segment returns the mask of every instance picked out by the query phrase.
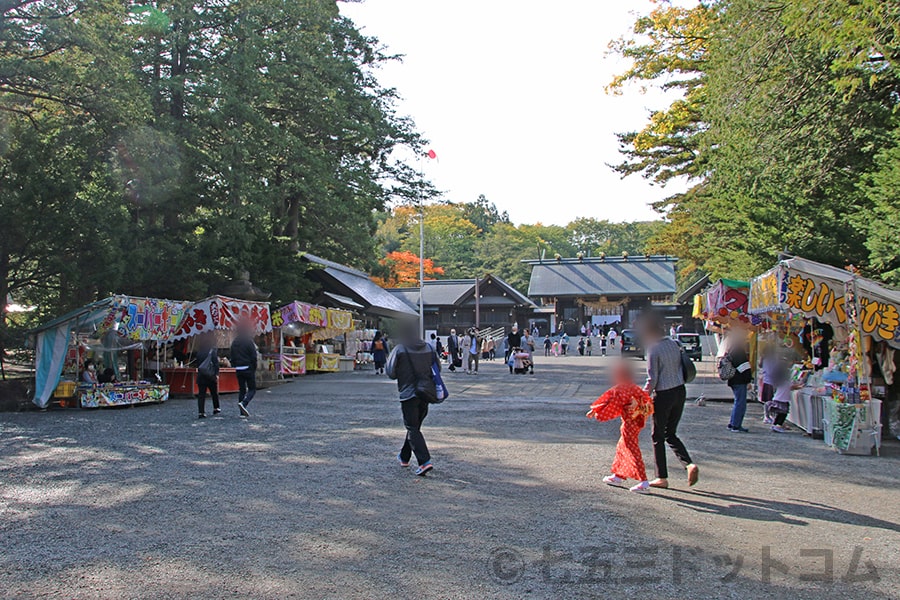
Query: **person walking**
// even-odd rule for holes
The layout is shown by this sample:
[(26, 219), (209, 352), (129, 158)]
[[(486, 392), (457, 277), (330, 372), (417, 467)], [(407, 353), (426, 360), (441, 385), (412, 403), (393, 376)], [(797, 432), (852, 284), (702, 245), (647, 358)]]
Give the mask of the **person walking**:
[(256, 374), (258, 355), (258, 350), (254, 340), (255, 325), (249, 321), (245, 321), (238, 325), (236, 336), (230, 347), (230, 353), (231, 363), (236, 372), (239, 388), (238, 405), (241, 417), (250, 417), (247, 407), (255, 395), (256, 391)]
[(198, 404), (198, 418), (206, 418), (205, 408), (207, 390), (211, 396), (214, 415), (221, 413), (218, 390), (218, 378), (220, 365), (212, 334), (204, 334), (200, 338), (196, 355), (197, 372)]
[(746, 411), (748, 386), (752, 380), (752, 369), (749, 357), (749, 344), (745, 332), (741, 330), (732, 330), (727, 337), (726, 351), (723, 360), (729, 360), (734, 367), (735, 373), (728, 381), (728, 385), (732, 390), (734, 400), (728, 431), (744, 433), (750, 431), (742, 426)]
[(519, 331), (517, 323), (513, 323), (510, 333), (507, 336), (505, 354), (505, 361), (509, 362), (510, 354), (514, 348), (521, 348), (522, 342), (522, 335)]
[(440, 338), (435, 333), (431, 333), (431, 344), (440, 360), (444, 352), (443, 344)]
[(528, 361), (530, 372), (530, 374), (534, 375), (534, 353), (536, 348), (535, 339), (527, 330), (522, 339), (522, 348), (524, 352), (528, 354)]
[(383, 334), (381, 331), (376, 331), (372, 344), (373, 361), (375, 368), (375, 374), (383, 374), (389, 350)]
[(476, 329), (473, 327), (468, 330), (465, 340), (466, 364), (466, 373), (473, 374), (478, 374), (479, 362), (481, 354), (481, 347)]
[(553, 344), (551, 340), (549, 333), (544, 340), (544, 353), (545, 357), (551, 356), (551, 352)]
[(560, 339), (560, 347), (561, 355), (566, 356), (567, 354), (569, 342), (569, 338), (568, 334), (564, 332)]
[(615, 328), (610, 328), (606, 335), (607, 339), (609, 352), (612, 354), (615, 352), (616, 344), (617, 332)]
[(635, 383), (627, 362), (621, 360), (613, 366), (612, 377), (614, 386), (594, 402), (586, 416), (601, 421), (606, 421), (621, 417), (620, 439), (617, 444), (615, 458), (611, 467), (611, 474), (602, 479), (605, 484), (615, 486), (623, 485), (629, 479), (637, 480), (637, 484), (629, 488), (631, 492), (647, 493), (650, 489), (639, 441), (639, 435), (645, 424), (648, 416), (653, 413), (653, 401), (645, 391)]
[(654, 410), (651, 433), (657, 476), (649, 485), (656, 488), (669, 488), (666, 452), (666, 444), (670, 447), (686, 470), (689, 486), (695, 485), (699, 478), (699, 468), (692, 460), (684, 444), (677, 435), (677, 428), (683, 413), (686, 397), (685, 381), (682, 368), (681, 349), (676, 341), (665, 337), (665, 328), (663, 322), (654, 315), (647, 315), (641, 321), (640, 327), (642, 340), (647, 351), (647, 381), (644, 389), (654, 397)]
[(455, 372), (460, 350), (459, 338), (455, 329), (451, 329), (447, 342), (448, 360), (448, 368), (451, 372)]
[(421, 429), (424, 420), (428, 414), (429, 404), (437, 399), (436, 387), (432, 373), (433, 364), (440, 370), (440, 364), (433, 349), (423, 340), (419, 338), (416, 325), (410, 324), (405, 326), (401, 335), (401, 343), (396, 346), (389, 356), (386, 367), (388, 377), (397, 381), (399, 397), (406, 434), (403, 444), (397, 456), (397, 460), (401, 467), (408, 468), (414, 454), (418, 464), (415, 475), (424, 476), (433, 469), (431, 456)]

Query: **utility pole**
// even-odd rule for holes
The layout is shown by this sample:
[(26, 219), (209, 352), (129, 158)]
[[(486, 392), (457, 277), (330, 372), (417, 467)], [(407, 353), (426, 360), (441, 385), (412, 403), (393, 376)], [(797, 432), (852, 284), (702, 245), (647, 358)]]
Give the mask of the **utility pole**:
[(420, 226), (420, 249), (419, 288), (419, 328), (422, 339), (425, 339), (424, 310), (424, 303), (423, 299), (424, 289), (424, 210), (419, 214)]
[(475, 284), (475, 325), (476, 329), (480, 330), (480, 280), (476, 275)]

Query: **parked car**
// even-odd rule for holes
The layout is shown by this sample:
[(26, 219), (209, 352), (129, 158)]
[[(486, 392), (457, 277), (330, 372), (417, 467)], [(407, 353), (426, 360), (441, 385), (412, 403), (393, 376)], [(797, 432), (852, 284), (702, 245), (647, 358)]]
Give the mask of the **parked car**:
[(678, 333), (675, 339), (684, 350), (688, 357), (697, 362), (702, 361), (703, 351), (701, 337), (695, 333)]
[(624, 329), (620, 335), (621, 351), (623, 356), (636, 356), (642, 359), (645, 359), (645, 352), (638, 339), (637, 332), (631, 329)]

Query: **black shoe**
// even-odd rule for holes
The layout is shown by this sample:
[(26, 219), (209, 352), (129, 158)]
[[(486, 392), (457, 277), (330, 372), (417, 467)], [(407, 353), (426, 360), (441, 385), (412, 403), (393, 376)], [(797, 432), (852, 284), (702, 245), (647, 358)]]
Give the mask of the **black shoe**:
[(249, 417), (250, 415), (249, 411), (247, 409), (244, 404), (239, 402), (238, 405), (240, 413), (240, 416), (245, 417)]
[(207, 417), (206, 416), (205, 413), (199, 413), (198, 417), (199, 419), (203, 419)]
[(216, 408), (213, 410), (213, 414), (216, 415), (221, 413), (221, 409), (220, 408)]

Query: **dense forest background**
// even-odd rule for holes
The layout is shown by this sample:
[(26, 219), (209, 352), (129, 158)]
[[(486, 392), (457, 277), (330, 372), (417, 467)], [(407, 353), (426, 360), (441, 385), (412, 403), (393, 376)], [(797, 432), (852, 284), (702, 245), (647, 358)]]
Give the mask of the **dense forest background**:
[(650, 115), (644, 129), (620, 134), (623, 162), (615, 167), (623, 176), (643, 176), (660, 183), (687, 181), (690, 188), (659, 203), (660, 222), (623, 224), (603, 221), (603, 207), (567, 225), (515, 225), (486, 198), (445, 198), (412, 166), (394, 157), (423, 155), (428, 146), (409, 118), (396, 112), (397, 92), (378, 83), (377, 67), (396, 58), (342, 15), (335, 0), (161, 0), (137, 5), (121, 0), (1, 0), (0, 19), (0, 304), (10, 296), (38, 310), (0, 320), (0, 345), (18, 344), (28, 324), (112, 293), (197, 299), (244, 271), (277, 302), (307, 295), (303, 250), (367, 270), (386, 285), (409, 285), (418, 267), (418, 212), (425, 211), (427, 273), (434, 277), (468, 277), (491, 272), (524, 290), (529, 273), (520, 260), (552, 255), (665, 253), (679, 256), (682, 283), (700, 273), (745, 278), (768, 268), (782, 250), (837, 265), (852, 263), (870, 275), (900, 285), (900, 112), (900, 3), (877, 0), (716, 0), (689, 6), (662, 1), (609, 48), (634, 64), (608, 85), (611, 94), (639, 86), (658, 86), (679, 92), (670, 107)]

